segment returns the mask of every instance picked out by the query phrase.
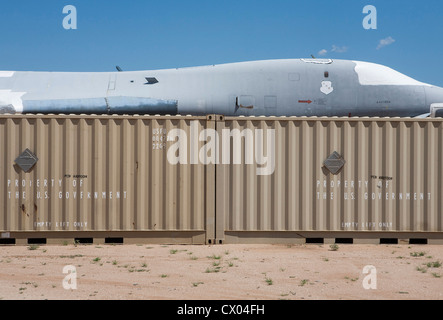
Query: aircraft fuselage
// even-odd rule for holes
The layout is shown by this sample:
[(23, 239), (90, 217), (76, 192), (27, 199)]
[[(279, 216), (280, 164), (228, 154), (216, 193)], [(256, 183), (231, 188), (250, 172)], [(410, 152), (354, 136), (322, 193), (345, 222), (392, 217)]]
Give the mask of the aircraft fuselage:
[(292, 59), (245, 62), (201, 67), (146, 71), (89, 73), (44, 72), (0, 72), (0, 113), (40, 113), (111, 114), (189, 114), (193, 115), (220, 114), (228, 116), (249, 115), (262, 116), (414, 116), (429, 113), (431, 104), (443, 102), (443, 89), (417, 81), (387, 67), (371, 63), (341, 60), (311, 59)]

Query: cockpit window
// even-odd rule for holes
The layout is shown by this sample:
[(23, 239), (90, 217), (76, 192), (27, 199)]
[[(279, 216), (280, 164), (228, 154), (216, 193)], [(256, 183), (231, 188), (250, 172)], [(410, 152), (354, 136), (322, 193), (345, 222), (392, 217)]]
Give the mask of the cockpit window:
[(306, 63), (321, 64), (332, 64), (333, 62), (333, 60), (331, 59), (302, 59), (300, 60)]
[(420, 85), (422, 86), (427, 84), (418, 81), (388, 67), (382, 65), (371, 63), (354, 61), (355, 65), (355, 72), (357, 73), (359, 81), (361, 85)]

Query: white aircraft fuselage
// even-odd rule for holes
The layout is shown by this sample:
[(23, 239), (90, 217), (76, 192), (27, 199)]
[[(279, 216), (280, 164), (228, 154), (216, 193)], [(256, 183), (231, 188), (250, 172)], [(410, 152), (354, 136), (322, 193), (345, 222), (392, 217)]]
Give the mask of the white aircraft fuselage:
[(217, 114), (229, 116), (248, 115), (263, 116), (387, 116), (410, 117), (431, 114), (431, 107), (443, 102), (443, 89), (413, 79), (385, 66), (366, 62), (322, 59), (289, 59), (246, 62), (178, 69), (126, 72), (80, 73), (70, 72), (22, 72), (0, 71), (0, 113), (129, 114), (187, 114), (194, 115)]

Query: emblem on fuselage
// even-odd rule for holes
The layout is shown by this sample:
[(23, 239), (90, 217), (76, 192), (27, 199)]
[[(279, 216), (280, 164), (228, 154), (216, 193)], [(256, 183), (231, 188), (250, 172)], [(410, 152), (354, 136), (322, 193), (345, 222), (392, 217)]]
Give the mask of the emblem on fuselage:
[(334, 90), (333, 86), (331, 81), (322, 81), (322, 87), (320, 89), (321, 92), (327, 95), (333, 92)]

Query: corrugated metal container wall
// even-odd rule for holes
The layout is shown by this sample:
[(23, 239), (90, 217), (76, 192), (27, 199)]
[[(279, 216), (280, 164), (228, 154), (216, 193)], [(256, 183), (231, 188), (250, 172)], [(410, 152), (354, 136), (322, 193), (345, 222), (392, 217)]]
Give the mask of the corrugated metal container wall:
[[(393, 233), (433, 233), (439, 239), (443, 239), (442, 199), (443, 121), (436, 119), (330, 118), (223, 117), (214, 115), (206, 117), (156, 116), (75, 116), (9, 115), (0, 117), (0, 209), (0, 237), (55, 237), (59, 235), (96, 237), (115, 236), (115, 232), (126, 232), (121, 236), (143, 239), (158, 235), (165, 242), (190, 238), (192, 243), (229, 242), (290, 240), (318, 235), (326, 237), (353, 237), (359, 234), (396, 237)], [(28, 148), (39, 160), (27, 174), (19, 165), (32, 162), (32, 155), (19, 157)]]
[[(258, 175), (256, 169), (261, 167), (260, 153), (254, 152), (246, 138), (242, 138), (242, 165), (221, 164), (217, 166), (216, 209), (218, 225), (217, 238), (224, 241), (224, 232), (239, 235), (248, 231), (297, 231), (408, 232), (443, 232), (442, 211), (442, 198), (443, 122), (439, 120), (393, 119), (375, 118), (347, 119), (329, 118), (227, 118), (223, 122), (217, 122), (217, 130), (220, 135), (238, 130), (244, 136), (261, 129), (264, 133), (263, 143), (253, 144), (255, 148), (262, 146), (268, 156), (268, 165), (274, 152), (275, 169), (271, 175)], [(335, 151), (347, 162), (335, 176), (325, 167), (324, 162)], [(266, 140), (266, 131), (275, 133), (275, 151)], [(232, 139), (230, 149), (231, 163), (234, 163), (234, 143)], [(256, 158), (254, 164), (246, 165), (249, 157), (252, 151)]]
[[(2, 214), (0, 221), (0, 230), (9, 232), (20, 231), (175, 231), (205, 231), (206, 193), (205, 184), (207, 166), (202, 165), (184, 166), (171, 165), (167, 160), (166, 147), (167, 131), (178, 128), (189, 133), (191, 120), (184, 117), (119, 117), (77, 116), (2, 116), (0, 120), (0, 149), (1, 153), (0, 170), (0, 202)], [(27, 148), (40, 159), (30, 172), (26, 174), (14, 161)], [(206, 117), (193, 117), (192, 124), (201, 131), (206, 125)]]

